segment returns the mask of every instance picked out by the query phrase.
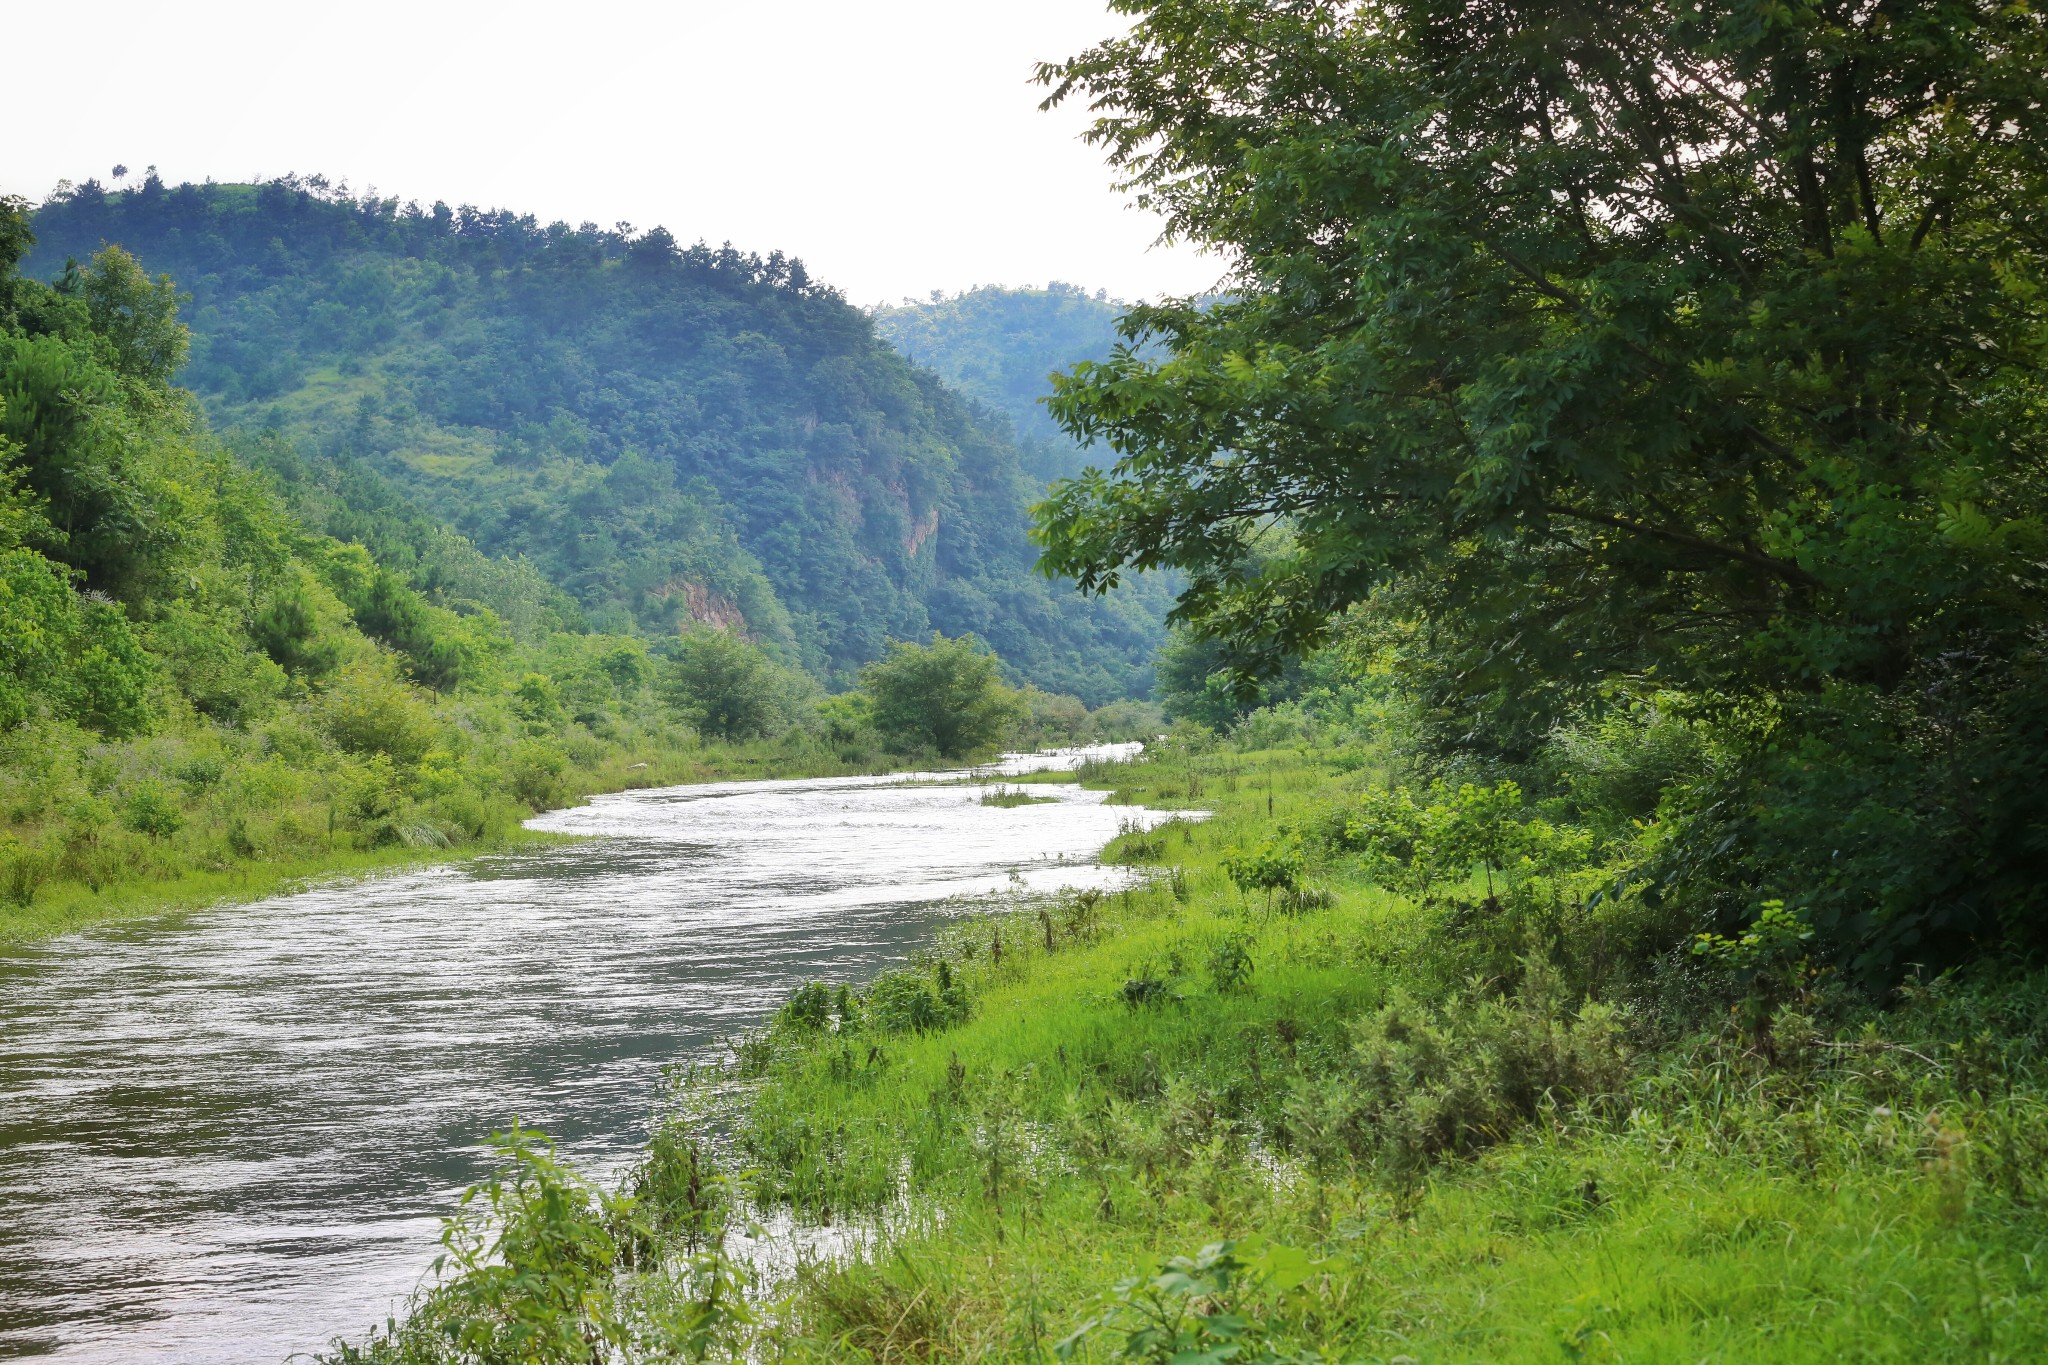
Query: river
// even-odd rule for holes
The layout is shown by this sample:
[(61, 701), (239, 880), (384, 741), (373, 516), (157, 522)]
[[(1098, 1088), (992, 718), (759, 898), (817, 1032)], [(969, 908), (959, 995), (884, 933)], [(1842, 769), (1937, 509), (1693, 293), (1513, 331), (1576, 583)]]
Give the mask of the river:
[[(551, 1133), (581, 1168), (616, 1172), (644, 1140), (662, 1069), (760, 1021), (798, 982), (816, 977), (863, 981), (920, 946), (962, 897), (1117, 882), (1095, 858), (1123, 822), (1161, 819), (1066, 783), (1031, 788), (1054, 804), (982, 807), (977, 786), (907, 782), (899, 777), (710, 784), (607, 796), (533, 821), (537, 828), (593, 837), (94, 931), (0, 954), (0, 1359), (269, 1365), (381, 1322), (419, 1281), (433, 1257), (439, 1217), (483, 1169), (482, 1139), (515, 1118)], [(981, 775), (1073, 766), (1083, 753), (1015, 757)]]

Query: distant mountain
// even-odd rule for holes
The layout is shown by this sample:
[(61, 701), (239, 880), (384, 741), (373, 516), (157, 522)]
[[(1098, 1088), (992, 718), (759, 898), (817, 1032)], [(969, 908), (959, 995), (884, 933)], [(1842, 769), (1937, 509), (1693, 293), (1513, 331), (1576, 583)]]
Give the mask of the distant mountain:
[(1105, 359), (1116, 341), (1115, 324), (1125, 305), (1100, 291), (1092, 294), (1077, 286), (1055, 282), (1041, 290), (985, 287), (925, 302), (878, 309), (872, 313), (878, 331), (908, 357), (938, 374), (968, 395), (1008, 416), (1032, 474), (1044, 479), (1068, 477), (1090, 463), (1107, 464), (1104, 452), (1084, 452), (1055, 424), (1040, 401), (1050, 390), (1048, 375), (1081, 361)]
[[(192, 358), (180, 375), (222, 428), (295, 446), (300, 459), (372, 472), (494, 555), (522, 556), (573, 597), (594, 628), (666, 631), (692, 620), (739, 624), (823, 676), (844, 676), (895, 638), (972, 631), (992, 643), (1019, 677), (1096, 702), (1147, 690), (1166, 597), (1154, 584), (1092, 601), (1036, 575), (1026, 513), (1048, 474), (1045, 451), (1022, 455), (1014, 438), (938, 375), (907, 361), (876, 334), (876, 324), (789, 258), (678, 244), (669, 234), (541, 224), (531, 216), (357, 198), (293, 178), (261, 184), (71, 188), (39, 209), (29, 270), (50, 279), (106, 242), (123, 246), (191, 294)], [(1078, 333), (1098, 337), (1110, 304), (1073, 295)], [(1010, 370), (987, 387), (961, 382), (980, 401), (1009, 411)], [(1044, 335), (1052, 366), (1075, 354), (1057, 328)]]

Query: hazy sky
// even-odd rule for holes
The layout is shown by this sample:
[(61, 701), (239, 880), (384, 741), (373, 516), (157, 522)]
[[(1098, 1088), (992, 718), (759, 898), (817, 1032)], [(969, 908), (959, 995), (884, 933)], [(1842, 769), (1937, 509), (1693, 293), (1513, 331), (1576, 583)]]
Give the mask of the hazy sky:
[(1127, 297), (1202, 290), (1219, 268), (1193, 252), (1151, 247), (1159, 225), (1112, 192), (1098, 152), (1078, 142), (1084, 112), (1039, 113), (1032, 63), (1069, 57), (1118, 27), (1099, 0), (761, 0), (745, 3), (595, 1), (578, 5), (418, 0), (315, 4), (213, 0), (71, 3), (15, 6), (5, 20), (12, 129), (0, 151), (0, 190), (40, 200), (56, 183), (154, 164), (168, 181), (316, 172), (388, 195), (519, 209), (549, 219), (666, 226), (679, 238), (790, 252), (862, 305), (983, 283), (1040, 284), (1053, 277)]

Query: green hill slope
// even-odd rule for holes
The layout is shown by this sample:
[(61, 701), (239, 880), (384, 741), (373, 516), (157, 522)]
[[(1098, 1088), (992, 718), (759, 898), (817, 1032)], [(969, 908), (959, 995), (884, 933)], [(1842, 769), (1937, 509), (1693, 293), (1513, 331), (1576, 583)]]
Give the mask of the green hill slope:
[(1043, 290), (984, 287), (949, 296), (874, 311), (876, 330), (912, 360), (926, 366), (970, 396), (1009, 417), (1031, 473), (1045, 480), (1074, 476), (1089, 462), (1105, 463), (1102, 453), (1086, 453), (1053, 422), (1040, 401), (1049, 391), (1048, 375), (1083, 360), (1106, 360), (1116, 340), (1116, 321), (1125, 306), (1099, 291), (1092, 295), (1079, 287), (1054, 281)]
[(877, 336), (872, 322), (790, 259), (679, 245), (666, 233), (538, 224), (532, 217), (354, 199), (317, 181), (169, 187), (157, 181), (112, 194), (91, 183), (55, 197), (37, 212), (31, 272), (49, 278), (105, 243), (120, 244), (191, 294), (192, 358), (180, 376), (224, 430), (280, 432), (312, 461), (365, 466), (493, 556), (522, 556), (573, 597), (594, 628), (667, 632), (692, 621), (738, 623), (822, 676), (843, 675), (897, 638), (972, 631), (992, 643), (1019, 677), (1096, 702), (1147, 689), (1164, 599), (1148, 591), (1091, 601), (1035, 575), (1024, 513), (1043, 485), (1006, 434), (936, 376), (908, 363)]

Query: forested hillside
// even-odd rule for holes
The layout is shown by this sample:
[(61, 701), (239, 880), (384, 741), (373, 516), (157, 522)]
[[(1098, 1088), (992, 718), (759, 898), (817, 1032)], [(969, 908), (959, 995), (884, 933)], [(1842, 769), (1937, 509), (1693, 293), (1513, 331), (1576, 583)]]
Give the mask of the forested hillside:
[(1031, 471), (1047, 481), (1079, 473), (1091, 458), (1052, 418), (1042, 401), (1051, 390), (1049, 376), (1081, 362), (1107, 361), (1117, 340), (1116, 323), (1125, 306), (1099, 291), (1092, 295), (1077, 286), (1053, 281), (1044, 290), (985, 287), (874, 311), (876, 329), (915, 363), (926, 366), (970, 396), (1008, 416)]
[(1147, 689), (1163, 604), (1132, 593), (1091, 600), (1035, 575), (1025, 512), (1043, 488), (1008, 437), (934, 375), (910, 364), (876, 336), (872, 322), (786, 257), (679, 245), (666, 232), (540, 223), (528, 216), (352, 197), (319, 181), (170, 187), (153, 177), (137, 189), (109, 193), (93, 182), (57, 194), (37, 212), (29, 273), (49, 279), (111, 242), (188, 292), (193, 353), (180, 378), (241, 446), (263, 445), (361, 486), (367, 474), (494, 557), (523, 556), (599, 630), (669, 632), (692, 621), (737, 625), (821, 677), (846, 676), (896, 638), (971, 631), (991, 643), (1020, 678), (1097, 702)]

